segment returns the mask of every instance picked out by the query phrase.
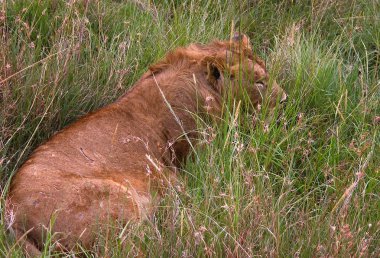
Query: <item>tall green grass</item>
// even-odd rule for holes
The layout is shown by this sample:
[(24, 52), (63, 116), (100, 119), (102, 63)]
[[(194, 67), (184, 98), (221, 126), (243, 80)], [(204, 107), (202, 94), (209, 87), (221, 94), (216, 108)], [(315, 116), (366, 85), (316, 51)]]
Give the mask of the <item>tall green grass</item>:
[[(373, 257), (380, 256), (380, 161), (379, 154), (380, 78), (380, 3), (374, 0), (339, 1), (204, 1), (200, 0), (174, 1), (42, 1), (10, 0), (1, 2), (0, 23), (0, 171), (2, 195), (1, 204), (0, 256), (21, 257), (22, 253), (16, 241), (6, 232), (5, 221), (12, 219), (10, 214), (4, 214), (4, 201), (11, 177), (34, 149), (53, 134), (84, 114), (110, 103), (125, 92), (153, 62), (157, 61), (173, 48), (195, 42), (208, 42), (213, 39), (229, 39), (232, 24), (250, 37), (256, 53), (264, 58), (272, 75), (289, 94), (289, 101), (282, 112), (277, 111), (278, 121), (268, 120), (264, 107), (253, 116), (240, 104), (232, 102), (219, 125), (200, 123), (201, 146), (180, 171), (181, 189), (168, 189), (152, 221), (125, 225), (111, 224), (101, 233), (94, 249), (100, 256), (125, 257), (134, 255), (155, 256), (266, 256), (285, 257), (336, 256)], [(43, 256), (52, 256), (54, 243), (48, 242)], [(90, 257), (91, 253), (84, 251), (84, 255)]]

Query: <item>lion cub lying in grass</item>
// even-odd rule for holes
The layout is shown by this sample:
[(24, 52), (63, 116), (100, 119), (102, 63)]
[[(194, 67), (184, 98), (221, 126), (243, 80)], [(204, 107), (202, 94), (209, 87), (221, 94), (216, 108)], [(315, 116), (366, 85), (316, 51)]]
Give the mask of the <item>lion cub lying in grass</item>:
[(163, 183), (169, 184), (176, 179), (175, 169), (188, 154), (197, 137), (195, 115), (216, 117), (220, 116), (223, 102), (228, 96), (238, 100), (248, 95), (253, 106), (261, 103), (265, 95), (269, 98), (269, 104), (272, 108), (277, 102), (286, 99), (286, 93), (275, 83), (268, 85), (268, 74), (262, 61), (253, 55), (248, 38), (244, 35), (237, 35), (230, 41), (216, 41), (207, 45), (193, 44), (184, 48), (179, 48), (167, 54), (165, 58), (151, 67), (133, 87), (117, 101), (80, 119), (52, 137), (49, 141), (37, 148), (13, 178), (7, 201), (7, 206), (15, 216), (11, 228), (22, 242), (27, 253), (31, 255), (37, 255), (43, 247), (44, 241), (50, 221), (55, 220), (51, 230), (60, 251), (71, 251), (78, 242), (85, 248), (90, 249), (97, 235), (93, 232), (111, 219), (121, 222), (143, 218), (150, 215), (157, 200), (153, 197)]

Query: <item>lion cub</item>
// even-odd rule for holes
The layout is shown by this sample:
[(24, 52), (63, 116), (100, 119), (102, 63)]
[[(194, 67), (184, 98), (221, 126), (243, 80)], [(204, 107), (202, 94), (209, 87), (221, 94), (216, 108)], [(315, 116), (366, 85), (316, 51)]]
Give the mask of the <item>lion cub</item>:
[(157, 191), (163, 181), (168, 183), (176, 178), (175, 170), (189, 153), (197, 138), (196, 125), (193, 114), (217, 117), (221, 115), (223, 102), (228, 96), (238, 99), (248, 95), (253, 106), (260, 104), (268, 96), (271, 107), (286, 98), (286, 94), (276, 83), (268, 84), (269, 78), (263, 62), (254, 56), (249, 44), (249, 39), (244, 35), (236, 35), (231, 41), (215, 41), (207, 45), (195, 44), (177, 49), (167, 54), (165, 58), (152, 66), (128, 92), (115, 102), (78, 120), (55, 135), (43, 145), (39, 146), (14, 176), (7, 200), (7, 207), (14, 215), (14, 222), (10, 227), (21, 240), (28, 254), (36, 256), (43, 247), (46, 233), (52, 219), (54, 223), (50, 230), (62, 251), (71, 251), (78, 242), (85, 248), (91, 248), (96, 236), (93, 232), (110, 219), (124, 223), (130, 220), (143, 218), (150, 215), (157, 200), (153, 198), (152, 191)]

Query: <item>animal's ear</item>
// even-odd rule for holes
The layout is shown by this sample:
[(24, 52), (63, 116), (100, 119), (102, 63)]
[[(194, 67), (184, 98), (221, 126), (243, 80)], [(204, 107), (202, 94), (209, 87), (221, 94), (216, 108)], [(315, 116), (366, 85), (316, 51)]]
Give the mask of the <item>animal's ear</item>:
[(221, 89), (223, 82), (223, 66), (216, 61), (215, 59), (211, 58), (205, 58), (202, 63), (205, 68), (205, 73), (207, 81), (213, 88), (215, 90), (220, 93), (221, 93)]
[(221, 72), (216, 65), (210, 62), (208, 62), (207, 65), (207, 80), (210, 82), (215, 82), (220, 79), (221, 75)]
[(234, 37), (233, 35), (232, 41), (236, 43), (241, 43), (244, 47), (249, 48), (250, 48), (250, 40), (247, 35), (238, 33), (239, 32), (235, 32)]

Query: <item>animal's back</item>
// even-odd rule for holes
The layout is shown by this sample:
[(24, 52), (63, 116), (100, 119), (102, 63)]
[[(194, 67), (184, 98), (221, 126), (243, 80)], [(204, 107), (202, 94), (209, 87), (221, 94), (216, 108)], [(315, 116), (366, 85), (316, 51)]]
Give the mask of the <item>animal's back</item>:
[[(145, 146), (144, 135), (149, 126), (140, 121), (136, 121), (132, 115), (117, 108), (116, 103), (98, 112), (83, 118), (54, 136), (47, 142), (39, 147), (25, 163), (13, 178), (8, 199), (8, 203), (15, 215), (12, 227), (15, 231), (27, 232), (31, 229), (27, 237), (37, 244), (43, 242), (42, 231), (46, 235), (47, 231), (60, 232), (56, 237), (65, 249), (71, 250), (78, 240), (85, 246), (89, 248), (93, 241), (93, 235), (94, 226), (108, 223), (112, 220), (124, 221), (143, 216), (150, 208), (150, 196), (147, 181), (146, 162), (146, 155), (156, 151), (156, 146)], [(45, 229), (51, 225), (52, 229)]]

